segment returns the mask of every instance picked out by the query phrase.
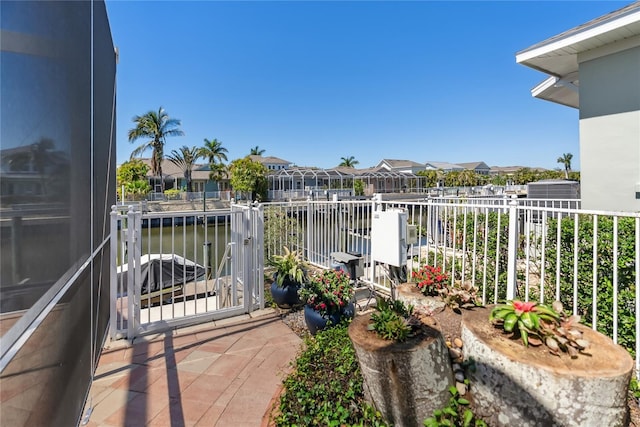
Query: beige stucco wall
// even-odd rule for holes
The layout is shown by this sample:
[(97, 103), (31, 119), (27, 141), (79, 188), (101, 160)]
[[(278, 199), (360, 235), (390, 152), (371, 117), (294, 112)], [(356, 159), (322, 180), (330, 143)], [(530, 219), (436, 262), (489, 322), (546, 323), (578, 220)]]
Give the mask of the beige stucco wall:
[(636, 193), (640, 193), (640, 47), (638, 47), (580, 63), (580, 142), (582, 207), (586, 209), (625, 211), (640, 211), (640, 198), (636, 198)]

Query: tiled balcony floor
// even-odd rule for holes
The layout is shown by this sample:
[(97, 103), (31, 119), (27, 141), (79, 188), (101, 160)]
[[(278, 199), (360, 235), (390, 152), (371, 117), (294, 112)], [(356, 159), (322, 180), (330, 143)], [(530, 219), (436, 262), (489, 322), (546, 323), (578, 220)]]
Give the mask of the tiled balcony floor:
[(300, 346), (301, 339), (270, 310), (265, 310), (257, 314), (185, 328), (141, 340), (128, 348), (116, 342), (113, 348), (103, 350), (90, 394), (93, 404), (93, 410), (87, 426), (95, 427), (144, 426), (265, 426), (268, 420), (265, 416), (280, 390), (281, 382)]

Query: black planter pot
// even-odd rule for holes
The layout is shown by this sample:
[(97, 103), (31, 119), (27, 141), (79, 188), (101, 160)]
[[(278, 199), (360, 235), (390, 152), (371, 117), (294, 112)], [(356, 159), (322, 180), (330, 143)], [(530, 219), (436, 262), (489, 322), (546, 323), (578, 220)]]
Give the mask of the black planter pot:
[(322, 316), (320, 313), (308, 305), (305, 305), (304, 310), (304, 316), (306, 324), (311, 334), (314, 335), (319, 331), (325, 329), (331, 320), (331, 326), (335, 326), (340, 322), (342, 318), (353, 318), (355, 314), (355, 307), (353, 303), (350, 303), (340, 312), (329, 315)]
[(276, 282), (275, 279), (271, 286), (271, 291), (272, 297), (275, 303), (280, 307), (290, 307), (301, 304), (301, 301), (298, 295), (298, 291), (302, 285), (300, 283), (287, 280), (284, 281), (282, 287), (277, 284), (277, 280)]

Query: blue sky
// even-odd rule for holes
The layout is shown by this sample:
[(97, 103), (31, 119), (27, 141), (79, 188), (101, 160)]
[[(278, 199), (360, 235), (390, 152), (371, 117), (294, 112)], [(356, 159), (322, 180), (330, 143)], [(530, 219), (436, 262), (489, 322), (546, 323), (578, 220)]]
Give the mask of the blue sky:
[(573, 153), (573, 169), (579, 169), (578, 110), (531, 98), (530, 90), (547, 76), (515, 63), (515, 53), (538, 42), (630, 3), (617, 1), (381, 2), (232, 2), (106, 1), (114, 43), (120, 51), (117, 79), (117, 162), (125, 162), (136, 145), (127, 141), (127, 131), (133, 127), (132, 117), (163, 106), (171, 117), (180, 119), (185, 136), (168, 138), (165, 153), (184, 145), (201, 146), (204, 138), (221, 140), (229, 152), (229, 161), (247, 155), (253, 146), (267, 150), (264, 154), (283, 158), (301, 166), (334, 167), (342, 157), (355, 156), (359, 167), (375, 166), (382, 158), (458, 162), (484, 161), (491, 166), (519, 165), (550, 168), (560, 167), (555, 160), (563, 153)]

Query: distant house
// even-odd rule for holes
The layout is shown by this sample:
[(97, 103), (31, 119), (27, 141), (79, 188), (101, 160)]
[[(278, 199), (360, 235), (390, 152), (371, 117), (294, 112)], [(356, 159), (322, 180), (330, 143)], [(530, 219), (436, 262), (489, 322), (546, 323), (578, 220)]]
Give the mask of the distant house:
[(534, 97), (579, 109), (581, 191), (583, 208), (638, 212), (640, 207), (640, 2), (635, 2), (623, 8), (593, 20), (536, 44), (516, 54), (516, 62), (547, 74), (548, 78), (530, 91)]
[[(208, 164), (194, 164), (191, 177), (192, 181), (192, 189), (194, 192), (213, 191), (220, 191), (229, 189), (229, 178), (225, 175), (220, 181), (216, 182), (209, 179), (210, 171)], [(170, 189), (181, 189), (186, 188), (186, 182), (183, 170), (172, 162), (164, 158), (162, 165), (162, 172), (165, 190)], [(141, 158), (140, 160), (149, 166), (147, 177), (151, 186), (156, 193), (161, 191), (159, 183), (154, 184), (157, 178), (153, 174), (150, 169), (151, 163), (151, 159), (147, 158)]]
[(500, 174), (509, 176), (514, 174), (524, 169), (528, 169), (534, 171), (543, 172), (548, 170), (544, 168), (535, 167), (517, 166), (507, 166), (503, 167), (495, 166), (491, 166), (490, 171), (490, 175), (496, 175)]
[(481, 175), (489, 175), (491, 169), (485, 162), (479, 161), (481, 162), (459, 163), (457, 164), (467, 170), (471, 170)]
[(248, 156), (252, 161), (261, 163), (270, 171), (276, 171), (290, 168), (293, 164), (292, 162), (278, 158), (273, 156), (269, 156), (265, 157), (258, 155), (250, 155)]
[(415, 162), (410, 160), (384, 159), (383, 158), (376, 167), (377, 170), (381, 168), (390, 171), (395, 172), (416, 173), (425, 170), (425, 164)]
[(425, 162), (425, 170), (441, 170), (444, 172), (461, 171), (465, 169), (462, 165), (445, 162), (431, 161)]

